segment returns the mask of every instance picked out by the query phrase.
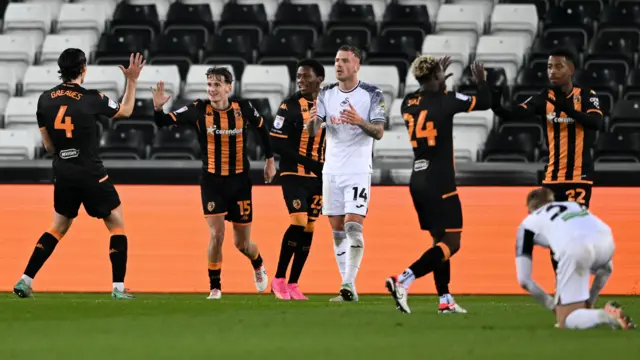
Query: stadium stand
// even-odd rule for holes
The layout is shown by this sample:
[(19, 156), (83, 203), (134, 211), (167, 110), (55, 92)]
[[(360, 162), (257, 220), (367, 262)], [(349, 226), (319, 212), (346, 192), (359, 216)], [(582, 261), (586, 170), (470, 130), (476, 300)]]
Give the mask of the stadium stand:
[[(619, 0), (324, 0), (127, 0), (32, 0), (14, 1), (0, 0), (2, 27), (0, 43), (0, 126), (3, 130), (3, 158), (32, 158), (39, 153), (28, 129), (35, 115), (26, 113), (33, 108), (22, 104), (58, 82), (54, 60), (62, 49), (73, 46), (85, 50), (90, 61), (85, 87), (99, 89), (110, 97), (121, 98), (125, 83), (116, 65), (127, 63), (130, 52), (142, 52), (149, 62), (139, 81), (137, 108), (129, 121), (102, 122), (101, 140), (104, 156), (122, 158), (197, 158), (192, 133), (155, 128), (151, 118), (150, 87), (162, 78), (173, 100), (166, 110), (206, 96), (205, 70), (211, 65), (231, 67), (235, 76), (234, 95), (250, 99), (269, 124), (282, 99), (295, 91), (295, 62), (313, 55), (326, 65), (326, 84), (336, 80), (332, 66), (336, 48), (344, 43), (361, 47), (364, 54), (360, 77), (379, 86), (385, 94), (389, 119), (387, 135), (375, 145), (374, 156), (381, 159), (411, 157), (399, 108), (402, 97), (419, 86), (408, 71), (410, 63), (419, 53), (453, 56), (452, 77), (446, 82), (449, 90), (473, 93), (468, 64), (475, 59), (485, 62), (493, 92), (507, 104), (521, 102), (545, 86), (547, 52), (555, 46), (571, 46), (579, 53), (576, 83), (596, 89), (608, 125), (598, 140), (596, 156), (601, 161), (639, 161), (640, 125), (640, 2)], [(545, 162), (547, 153), (541, 125), (527, 118), (502, 123), (490, 111), (456, 116), (454, 121), (455, 153), (458, 161), (498, 161)], [(252, 161), (263, 155), (253, 136), (248, 140)], [(29, 138), (21, 147), (16, 147), (16, 141)]]

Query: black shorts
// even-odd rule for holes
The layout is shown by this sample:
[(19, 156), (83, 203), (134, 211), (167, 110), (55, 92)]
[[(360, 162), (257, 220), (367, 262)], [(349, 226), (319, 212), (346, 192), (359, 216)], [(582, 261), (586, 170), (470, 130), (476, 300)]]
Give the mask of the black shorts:
[(555, 196), (555, 201), (574, 201), (589, 208), (590, 204), (590, 201), (592, 193), (592, 189), (593, 185), (591, 183), (573, 182), (566, 182), (562, 183), (550, 183), (542, 184), (542, 186), (552, 190)]
[(411, 176), (410, 185), (410, 191), (415, 209), (417, 213), (421, 229), (430, 232), (435, 241), (441, 239), (446, 232), (458, 232), (462, 231), (463, 225), (463, 220), (461, 203), (456, 190), (444, 194), (440, 191), (435, 190), (434, 187), (429, 185), (425, 175), (413, 172)]
[(220, 176), (205, 172), (201, 176), (200, 182), (203, 211), (205, 216), (218, 216), (225, 215), (225, 220), (240, 224), (248, 224), (252, 222), (252, 184), (248, 175), (244, 174), (225, 176)]
[(121, 202), (118, 194), (110, 178), (103, 176), (102, 178), (86, 175), (88, 176), (67, 178), (61, 177), (56, 177), (54, 187), (54, 208), (57, 213), (68, 218), (73, 218), (77, 217), (80, 206), (83, 205), (88, 215), (95, 218), (103, 219), (110, 215), (113, 210), (120, 206)]
[(322, 207), (322, 179), (315, 177), (310, 177), (290, 175), (286, 175), (281, 177), (282, 190), (284, 198), (289, 214), (304, 213), (308, 214), (308, 219), (313, 220), (319, 217)]

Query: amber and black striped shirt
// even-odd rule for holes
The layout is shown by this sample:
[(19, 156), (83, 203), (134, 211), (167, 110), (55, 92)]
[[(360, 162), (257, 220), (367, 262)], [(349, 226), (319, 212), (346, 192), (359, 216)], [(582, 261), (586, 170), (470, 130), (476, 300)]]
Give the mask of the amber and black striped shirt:
[(603, 115), (599, 107), (599, 100), (595, 91), (575, 86), (567, 96), (573, 103), (575, 110), (581, 115), (581, 119), (570, 118), (565, 112), (558, 113), (552, 103), (546, 100), (555, 98), (553, 90), (547, 89), (536, 95), (531, 97), (513, 109), (510, 117), (520, 117), (537, 116), (545, 120), (544, 132), (549, 151), (549, 159), (545, 169), (544, 183), (583, 182), (591, 182), (591, 176), (593, 169), (593, 161), (591, 151), (595, 142), (597, 131), (603, 129), (604, 125)]
[[(315, 136), (310, 136), (305, 126), (310, 120), (309, 110), (313, 108), (314, 102), (306, 99), (300, 92), (296, 93), (284, 100), (277, 112), (271, 132), (271, 136), (277, 141), (281, 139), (286, 139), (286, 145), (288, 151), (290, 149), (296, 152), (287, 156), (287, 151), (278, 151), (281, 155), (279, 166), (282, 175), (315, 176), (308, 167), (301, 163), (308, 159), (324, 164), (325, 148), (325, 129), (321, 128)], [(306, 158), (301, 160), (300, 156)]]
[(225, 176), (247, 173), (250, 168), (246, 148), (248, 124), (253, 125), (259, 132), (265, 151), (266, 158), (273, 157), (268, 131), (263, 119), (248, 100), (230, 100), (229, 107), (224, 110), (215, 110), (209, 100), (197, 100), (192, 103), (168, 114), (161, 112), (156, 112), (156, 122), (160, 125), (172, 123), (178, 126), (185, 125), (194, 126), (198, 132), (203, 164), (203, 170), (216, 175)]

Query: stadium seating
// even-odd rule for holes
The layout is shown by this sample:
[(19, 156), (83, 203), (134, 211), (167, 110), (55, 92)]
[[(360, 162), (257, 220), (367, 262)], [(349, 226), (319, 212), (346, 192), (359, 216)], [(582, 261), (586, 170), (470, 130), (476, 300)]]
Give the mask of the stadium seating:
[[(551, 48), (568, 45), (578, 52), (576, 83), (596, 90), (608, 127), (598, 140), (600, 161), (635, 158), (633, 133), (640, 132), (638, 103), (640, 99), (640, 6), (636, 1), (614, 0), (337, 0), (234, 0), (23, 0), (0, 2), (2, 29), (0, 36), (0, 115), (0, 128), (31, 127), (27, 113), (23, 119), (15, 106), (60, 83), (55, 62), (61, 50), (73, 46), (84, 50), (90, 63), (84, 87), (98, 89), (114, 99), (121, 99), (126, 82), (116, 65), (127, 65), (131, 51), (144, 54), (148, 62), (138, 82), (136, 109), (130, 123), (105, 121), (103, 136), (134, 133), (125, 142), (140, 141), (149, 152), (139, 152), (136, 145), (121, 153), (113, 137), (106, 141), (110, 153), (136, 154), (139, 158), (197, 157), (190, 139), (194, 134), (155, 128), (149, 114), (150, 88), (163, 79), (172, 98), (166, 111), (206, 96), (206, 70), (211, 66), (230, 66), (235, 78), (234, 95), (250, 99), (269, 124), (283, 98), (295, 91), (295, 64), (299, 59), (311, 56), (325, 63), (325, 85), (336, 81), (333, 66), (336, 48), (345, 43), (362, 47), (363, 55), (360, 78), (382, 88), (387, 103), (388, 129), (382, 142), (377, 142), (374, 156), (387, 159), (412, 155), (406, 144), (406, 132), (399, 109), (403, 96), (419, 87), (408, 68), (418, 53), (452, 57), (447, 86), (449, 90), (475, 94), (468, 66), (473, 60), (484, 61), (494, 96), (501, 96), (507, 105), (523, 101), (547, 86), (546, 63)], [(468, 161), (544, 161), (543, 124), (533, 118), (497, 123), (488, 112), (457, 115), (454, 121), (456, 158)], [(248, 144), (252, 159), (263, 156), (255, 136), (249, 135)], [(624, 137), (610, 135), (625, 130)], [(28, 151), (21, 156), (36, 156)]]

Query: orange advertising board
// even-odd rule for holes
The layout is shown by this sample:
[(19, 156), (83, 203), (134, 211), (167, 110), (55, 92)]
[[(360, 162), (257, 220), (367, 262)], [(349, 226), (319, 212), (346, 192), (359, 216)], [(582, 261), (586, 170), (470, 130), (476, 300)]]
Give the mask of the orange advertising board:
[[(199, 188), (195, 186), (157, 186), (119, 185), (129, 241), (129, 260), (126, 284), (133, 292), (208, 292), (208, 285), (206, 252), (209, 234), (201, 209)], [(459, 192), (463, 206), (464, 222), (461, 251), (453, 257), (451, 291), (455, 294), (523, 294), (516, 281), (514, 256), (516, 228), (526, 214), (524, 202), (528, 187), (460, 187)], [(426, 250), (432, 242), (428, 233), (420, 231), (407, 186), (372, 187), (369, 214), (364, 225), (365, 253), (357, 283), (359, 293), (384, 293), (384, 280), (387, 276), (400, 273)], [(108, 254), (109, 234), (101, 221), (90, 218), (82, 211), (34, 282), (34, 291), (75, 292), (95, 292), (110, 291), (111, 274)], [(38, 238), (51, 225), (53, 210), (53, 187), (49, 185), (0, 185), (0, 291), (9, 291), (20, 276)], [(617, 247), (614, 259), (614, 272), (603, 294), (637, 294), (640, 287), (640, 220), (640, 188), (594, 188), (591, 209), (612, 227)], [(280, 187), (255, 186), (253, 198), (254, 220), (251, 237), (259, 246), (270, 277), (275, 273), (282, 235), (290, 223)], [(325, 216), (318, 221), (309, 259), (300, 281), (301, 289), (308, 293), (336, 293), (341, 283), (333, 253), (331, 230)], [(232, 228), (228, 224), (223, 256), (222, 283), (224, 292), (255, 293), (250, 262), (233, 247)], [(534, 253), (534, 278), (549, 292), (553, 291), (554, 280), (548, 251), (537, 249)], [(428, 275), (414, 283), (411, 293), (435, 293), (432, 277)]]

